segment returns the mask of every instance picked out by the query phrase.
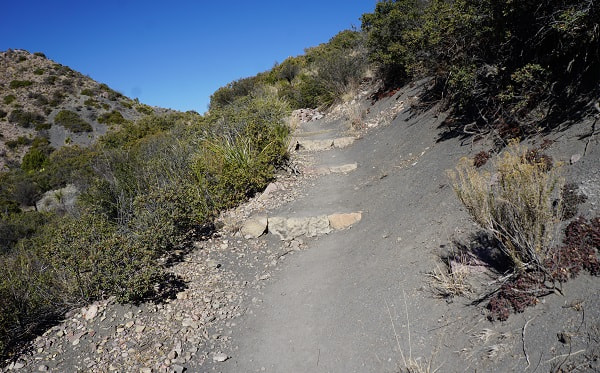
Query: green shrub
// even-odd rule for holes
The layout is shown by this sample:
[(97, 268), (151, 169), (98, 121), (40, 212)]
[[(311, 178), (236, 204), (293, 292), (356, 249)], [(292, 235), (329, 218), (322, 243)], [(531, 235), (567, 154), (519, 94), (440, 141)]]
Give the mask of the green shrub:
[(45, 213), (33, 212), (15, 213), (8, 213), (0, 212), (0, 256), (10, 253), (14, 249), (17, 242), (22, 239), (32, 237), (38, 230), (42, 226), (48, 221), (49, 215)]
[(245, 78), (229, 83), (225, 86), (218, 89), (211, 95), (209, 109), (212, 110), (225, 107), (238, 99), (250, 95), (254, 90), (258, 81), (258, 77), (248, 77), (250, 78)]
[(52, 98), (49, 104), (52, 107), (56, 107), (60, 105), (63, 101), (65, 97), (65, 96), (62, 92), (58, 91), (55, 91), (52, 96)]
[(233, 140), (225, 139), (215, 142), (207, 142), (203, 145), (204, 151), (197, 159), (193, 169), (200, 184), (206, 191), (206, 195), (210, 197), (210, 205), (216, 211), (232, 207), (252, 196), (258, 191), (264, 189), (273, 176), (273, 169), (260, 154), (252, 148), (249, 140), (239, 136)]
[(243, 97), (220, 110), (212, 111), (208, 119), (216, 132), (201, 144), (201, 150), (192, 167), (198, 181), (205, 190), (213, 210), (218, 210), (230, 207), (246, 199), (265, 187), (273, 177), (275, 167), (283, 164), (287, 158), (287, 137), (290, 131), (283, 123), (283, 118), (290, 112), (287, 103), (271, 95), (263, 95)]
[(67, 300), (76, 303), (81, 303), (111, 295), (116, 295), (120, 301), (135, 301), (152, 292), (154, 284), (159, 276), (160, 272), (151, 252), (116, 232), (116, 227), (101, 217), (85, 213), (77, 218), (66, 216), (52, 224), (46, 225), (43, 232), (36, 241), (40, 247), (41, 255), (59, 281)]
[(9, 85), (9, 86), (11, 89), (15, 89), (19, 88), (28, 87), (32, 85), (34, 83), (30, 81), (14, 80), (12, 80)]
[(44, 83), (52, 85), (56, 82), (57, 76), (55, 75), (49, 75), (44, 78)]
[(43, 123), (45, 119), (42, 115), (38, 113), (28, 112), (21, 109), (14, 109), (10, 114), (8, 118), (9, 122), (17, 124), (25, 128), (29, 128), (37, 124)]
[(531, 269), (544, 271), (544, 260), (551, 247), (558, 222), (561, 216), (561, 190), (564, 182), (559, 173), (560, 169), (528, 157), (528, 151), (513, 141), (495, 165), (498, 180), (493, 180), (490, 173), (476, 170), (471, 159), (464, 159), (457, 168), (456, 172), (449, 172), (456, 194), (476, 223), (499, 241), (502, 250), (514, 265), (516, 271)]
[(47, 58), (45, 54), (41, 52), (37, 52), (33, 53), (33, 55), (44, 58), (45, 59)]
[(91, 96), (95, 96), (96, 94), (96, 92), (94, 90), (86, 88), (81, 91), (81, 95)]
[(36, 124), (34, 128), (35, 128), (36, 132), (37, 131), (49, 130), (52, 126), (52, 124), (47, 122), (44, 123)]
[(22, 341), (32, 337), (43, 324), (59, 316), (66, 308), (59, 294), (61, 289), (56, 285), (55, 280), (42, 261), (35, 253), (22, 247), (9, 255), (0, 255), (0, 266), (3, 270), (0, 276), (0, 296), (2, 300), (0, 304), (0, 358), (5, 359), (17, 346)]
[(43, 75), (45, 71), (46, 70), (39, 68), (37, 68), (32, 72), (36, 75)]
[(151, 107), (147, 105), (141, 104), (135, 106), (135, 110), (140, 113), (147, 115), (151, 115), (154, 113), (154, 109)]
[(405, 83), (409, 77), (408, 67), (412, 62), (414, 55), (409, 47), (410, 43), (409, 38), (410, 33), (420, 29), (422, 20), (422, 3), (416, 0), (400, 0), (396, 1), (386, 0), (377, 2), (374, 13), (367, 13), (362, 16), (362, 28), (367, 34), (367, 47), (369, 51), (369, 58), (371, 62), (375, 63), (387, 87), (394, 87)]
[(48, 104), (49, 102), (48, 98), (44, 95), (40, 93), (38, 93), (30, 92), (28, 95), (29, 98), (34, 99), (35, 99), (35, 104), (39, 106), (43, 106)]
[(91, 125), (80, 117), (77, 113), (67, 110), (62, 110), (55, 116), (54, 121), (55, 124), (60, 125), (64, 127), (72, 132), (76, 133), (87, 132), (91, 132), (93, 129)]
[(21, 168), (25, 171), (36, 171), (42, 168), (47, 160), (47, 156), (39, 149), (35, 148), (31, 148), (24, 156), (22, 161)]
[(108, 93), (108, 99), (111, 101), (116, 101), (120, 99), (125, 97), (120, 93), (112, 89), (105, 84), (99, 84), (99, 89), (104, 92)]
[(114, 110), (109, 113), (105, 113), (99, 116), (97, 119), (98, 122), (101, 123), (108, 125), (120, 125), (126, 123), (127, 121), (119, 111), (115, 110)]
[(98, 108), (99, 110), (100, 106), (99, 103), (95, 99), (91, 98), (84, 100), (84, 105), (88, 107)]
[(138, 120), (134, 123), (125, 119), (121, 122), (122, 117), (118, 111), (113, 111), (112, 117), (116, 118), (118, 124), (122, 126), (118, 131), (110, 132), (103, 136), (99, 141), (107, 148), (116, 148), (131, 144), (140, 139), (173, 128), (179, 122), (183, 121), (186, 115), (181, 113), (161, 115), (153, 115), (144, 117)]
[(0, 109), (0, 119), (2, 119), (6, 117), (8, 113), (5, 111)]
[(16, 97), (15, 95), (11, 94), (7, 95), (3, 98), (3, 100), (4, 104), (8, 105), (15, 101)]

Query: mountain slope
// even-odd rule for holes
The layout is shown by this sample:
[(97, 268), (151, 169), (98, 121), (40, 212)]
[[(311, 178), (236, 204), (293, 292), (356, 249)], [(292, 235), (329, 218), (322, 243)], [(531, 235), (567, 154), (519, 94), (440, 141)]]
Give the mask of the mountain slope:
[(148, 106), (131, 99), (103, 84), (97, 82), (87, 76), (46, 58), (43, 53), (30, 53), (24, 50), (9, 50), (0, 53), (0, 170), (18, 163), (27, 151), (32, 140), (39, 136), (48, 139), (52, 147), (58, 148), (66, 144), (89, 145), (108, 131), (117, 127), (122, 119), (134, 121), (148, 114), (164, 112), (168, 110)]

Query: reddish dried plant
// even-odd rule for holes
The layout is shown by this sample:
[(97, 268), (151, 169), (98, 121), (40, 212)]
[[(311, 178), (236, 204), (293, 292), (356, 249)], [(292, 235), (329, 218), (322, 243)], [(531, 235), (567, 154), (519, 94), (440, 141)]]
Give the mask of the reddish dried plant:
[(479, 168), (485, 165), (490, 158), (491, 157), (490, 153), (485, 151), (481, 151), (474, 156), (474, 163), (473, 163), (476, 168)]
[(568, 225), (565, 231), (564, 245), (550, 253), (544, 262), (546, 273), (540, 272), (528, 272), (520, 274), (510, 281), (506, 283), (491, 297), (487, 307), (489, 311), (488, 319), (505, 321), (512, 312), (522, 312), (525, 308), (536, 304), (539, 297), (550, 293), (553, 289), (545, 286), (546, 274), (550, 275), (552, 280), (562, 283), (577, 276), (582, 270), (588, 271), (591, 275), (600, 276), (600, 262), (598, 255), (600, 248), (600, 216), (589, 221), (581, 217)]

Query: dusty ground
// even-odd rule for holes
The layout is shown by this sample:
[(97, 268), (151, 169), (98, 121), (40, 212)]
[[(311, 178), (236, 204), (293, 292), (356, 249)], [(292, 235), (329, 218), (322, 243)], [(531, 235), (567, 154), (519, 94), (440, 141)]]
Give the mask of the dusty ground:
[[(600, 367), (600, 280), (583, 274), (563, 287), (563, 295), (548, 295), (536, 306), (503, 322), (489, 322), (484, 305), (471, 305), (476, 295), (441, 300), (430, 291), (427, 274), (443, 264), (439, 258), (454, 248), (457, 241), (469, 243), (469, 234), (477, 231), (452, 192), (446, 173), (463, 156), (471, 156), (492, 146), (484, 139), (478, 142), (456, 139), (437, 141), (443, 116), (434, 110), (418, 114), (408, 108), (420, 91), (414, 86), (372, 106), (364, 97), (356, 102), (367, 130), (350, 131), (348, 123), (352, 116), (339, 112), (299, 126), (298, 140), (319, 140), (355, 136), (357, 141), (347, 147), (311, 152), (298, 150), (295, 167), (304, 173), (282, 177), (276, 190), (222, 216), (227, 225), (218, 237), (196, 243), (171, 270), (185, 279), (187, 288), (167, 303), (124, 307), (106, 301), (92, 317), (88, 308), (74, 314), (33, 343), (31, 353), (23, 355), (12, 367), (25, 371), (50, 370), (60, 372), (80, 371), (301, 372), (399, 372), (412, 362), (444, 372), (598, 371)], [(558, 141), (547, 150), (557, 160), (564, 160), (567, 178), (578, 183), (589, 199), (579, 210), (590, 217), (600, 214), (600, 149), (597, 138), (579, 138), (590, 130), (590, 123), (583, 123), (549, 137)], [(348, 229), (317, 237), (302, 237), (285, 242), (270, 234), (249, 241), (235, 233), (245, 219), (256, 215), (300, 217), (362, 211), (362, 220)], [(353, 172), (317, 175), (320, 166), (337, 166), (356, 162), (358, 166)], [(475, 272), (470, 280), (481, 291), (492, 278)], [(571, 166), (569, 161), (575, 153), (583, 156)]]

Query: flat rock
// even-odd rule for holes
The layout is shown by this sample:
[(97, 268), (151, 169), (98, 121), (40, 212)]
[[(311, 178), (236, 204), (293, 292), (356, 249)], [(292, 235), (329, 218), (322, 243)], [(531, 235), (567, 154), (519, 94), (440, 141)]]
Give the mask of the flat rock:
[(329, 167), (329, 171), (332, 173), (345, 173), (353, 171), (357, 169), (357, 163), (352, 163), (350, 164), (341, 165), (337, 166), (333, 166)]
[(298, 139), (297, 144), (303, 149), (310, 151), (326, 150), (331, 148), (334, 144), (334, 140), (330, 139), (320, 140), (314, 140)]
[(336, 230), (339, 230), (348, 228), (362, 219), (362, 212), (355, 212), (353, 213), (342, 213), (332, 214), (328, 216), (328, 219), (330, 227)]
[(269, 232), (279, 236), (281, 240), (288, 241), (300, 236), (305, 235), (309, 237), (313, 237), (329, 233), (331, 229), (329, 226), (329, 218), (325, 215), (322, 216), (298, 218), (273, 217), (268, 219), (268, 226)]
[(261, 236), (267, 229), (268, 222), (268, 218), (265, 216), (258, 216), (249, 219), (245, 221), (241, 229), (242, 236), (248, 239), (251, 238), (257, 238)]
[(333, 146), (336, 148), (343, 148), (352, 144), (355, 140), (355, 138), (353, 137), (340, 137), (342, 138), (337, 138), (333, 140)]

